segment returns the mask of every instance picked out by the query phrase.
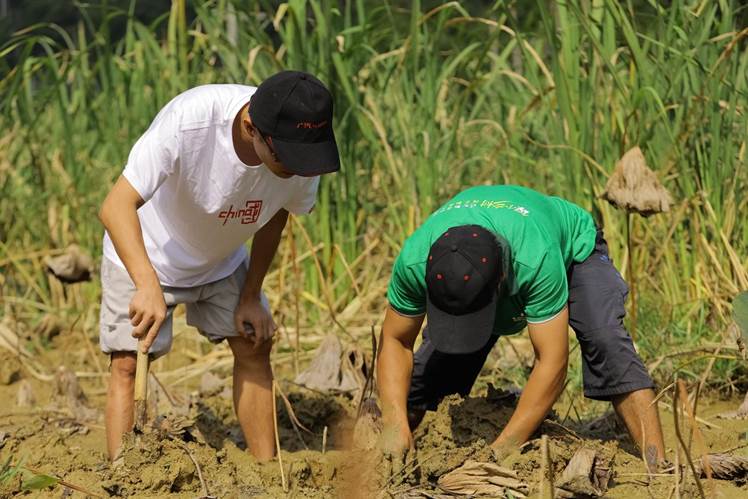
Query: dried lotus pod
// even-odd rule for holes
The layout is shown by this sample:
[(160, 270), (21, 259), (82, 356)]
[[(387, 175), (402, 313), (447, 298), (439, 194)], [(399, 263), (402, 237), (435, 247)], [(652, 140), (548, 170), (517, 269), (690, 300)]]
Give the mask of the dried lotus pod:
[(671, 195), (662, 185), (653, 171), (647, 166), (641, 150), (638, 146), (628, 150), (617, 163), (614, 171), (608, 180), (602, 197), (617, 208), (647, 216), (663, 212), (668, 212), (672, 201)]

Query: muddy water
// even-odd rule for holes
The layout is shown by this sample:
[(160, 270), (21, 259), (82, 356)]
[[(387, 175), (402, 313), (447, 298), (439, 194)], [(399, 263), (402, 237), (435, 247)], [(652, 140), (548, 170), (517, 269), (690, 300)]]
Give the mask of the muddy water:
[[(396, 497), (418, 497), (439, 492), (434, 486), (438, 477), (463, 463), (467, 459), (490, 460), (485, 444), (492, 441), (511, 415), (516, 397), (496, 389), (465, 400), (453, 396), (445, 400), (436, 412), (428, 413), (416, 434), (418, 467), (410, 463), (406, 471), (387, 481), (379, 475), (388, 467), (372, 449), (349, 451), (354, 435), (351, 421), (353, 402), (346, 397), (324, 395), (280, 382), (297, 418), (306, 429), (295, 429), (282, 401), (278, 400), (283, 479), (277, 460), (259, 464), (246, 452), (232, 408), (230, 391), (220, 387), (207, 392), (173, 389), (171, 396), (193, 401), (183, 414), (189, 421), (181, 431), (152, 430), (142, 435), (127, 434), (121, 461), (116, 468), (106, 462), (103, 420), (104, 384), (96, 378), (80, 380), (87, 397), (85, 406), (94, 409), (95, 419), (81, 421), (82, 413), (73, 411), (66, 400), (54, 395), (54, 383), (38, 381), (2, 352), (0, 366), (9, 371), (0, 380), (0, 461), (20, 462), (105, 497), (198, 497), (206, 494), (217, 497), (375, 497), (383, 487)], [(589, 421), (573, 424), (543, 423), (542, 431), (551, 437), (551, 451), (555, 473), (560, 474), (569, 458), (582, 446), (594, 448), (610, 465), (615, 475), (607, 497), (630, 497), (651, 492), (652, 497), (668, 497), (673, 489), (673, 477), (647, 477), (641, 463), (614, 418), (604, 418), (591, 425)], [(701, 400), (699, 415), (719, 427), (701, 426), (707, 446), (712, 453), (733, 449), (737, 455), (748, 456), (748, 450), (743, 448), (748, 422), (714, 418), (719, 413), (737, 407), (738, 401)], [(534, 440), (508, 457), (502, 464), (515, 470), (532, 492), (536, 490), (541, 460), (538, 442)], [(748, 488), (740, 482), (716, 481), (719, 497), (748, 497)], [(24, 379), (31, 383), (37, 403), (31, 407), (16, 407), (16, 394)], [(668, 448), (672, 449), (675, 442), (671, 413), (661, 410)], [(20, 477), (0, 485), (0, 498), (16, 495), (20, 489)], [(60, 487), (35, 493), (31, 497), (61, 497), (63, 492)], [(50, 371), (65, 360), (51, 353), (43, 361)], [(157, 414), (166, 414), (175, 409), (161, 396)], [(684, 497), (696, 497), (697, 491), (692, 481), (685, 486)], [(91, 365), (75, 365), (70, 369), (89, 370)], [(78, 491), (71, 497), (84, 497)], [(285, 378), (281, 369), (277, 378)]]

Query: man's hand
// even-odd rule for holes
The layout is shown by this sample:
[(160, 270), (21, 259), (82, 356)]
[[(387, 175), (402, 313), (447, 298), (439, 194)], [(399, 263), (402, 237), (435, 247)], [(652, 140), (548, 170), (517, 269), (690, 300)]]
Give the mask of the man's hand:
[(415, 464), (416, 458), (416, 452), (411, 432), (407, 428), (403, 429), (394, 425), (388, 425), (383, 428), (379, 443), (382, 453), (383, 458), (382, 469), (384, 479), (390, 484), (396, 482), (398, 478), (408, 474), (408, 470), (412, 469)]
[(568, 309), (564, 308), (555, 318), (542, 323), (531, 323), (527, 326), (535, 354), (535, 364), (519, 399), (516, 409), (494, 444), (497, 445), (512, 441), (518, 445), (526, 442), (541, 423), (563, 390), (567, 370), (568, 352)]
[(242, 337), (249, 337), (252, 331), (247, 331), (245, 323), (251, 324), (253, 330), (253, 339), (255, 347), (272, 338), (277, 328), (271, 314), (263, 304), (260, 298), (251, 297), (253, 298), (242, 298), (236, 308), (234, 314), (234, 318), (236, 330)]
[(377, 361), (377, 378), (380, 398), (382, 405), (384, 428), (382, 436), (383, 451), (398, 455), (401, 451), (413, 448), (413, 440), (409, 425), (407, 411), (407, 398), (413, 363), (413, 344), (419, 332), (424, 316), (414, 317), (407, 317), (400, 315), (388, 306), (382, 328), (380, 349)]
[(380, 439), (380, 446), (384, 453), (395, 454), (414, 449), (414, 441), (410, 430), (407, 425), (403, 426), (389, 422), (385, 422)]
[(520, 447), (510, 442), (494, 442), (490, 447), (493, 459), (497, 464), (501, 465), (503, 461), (517, 449)]
[(129, 315), (131, 324), (134, 328), (132, 332), (132, 336), (139, 339), (143, 338), (142, 345), (143, 353), (147, 353), (154, 341), (166, 317), (167, 310), (161, 286), (157, 283), (137, 289), (129, 305)]

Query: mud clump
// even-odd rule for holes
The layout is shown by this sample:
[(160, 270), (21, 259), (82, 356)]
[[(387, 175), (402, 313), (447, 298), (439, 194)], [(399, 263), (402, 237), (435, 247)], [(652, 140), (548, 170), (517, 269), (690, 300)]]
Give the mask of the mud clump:
[(488, 445), (494, 441), (513, 413), (516, 396), (508, 392), (497, 390), (489, 385), (486, 397), (463, 398), (456, 394), (445, 398), (435, 411), (427, 413), (415, 434), (421, 466), (421, 471), (425, 479), (435, 482), (440, 476), (460, 466), (468, 459), (486, 461), (491, 459), (491, 453)]
[(17, 357), (6, 351), (0, 349), (0, 385), (10, 385), (21, 379), (21, 365)]

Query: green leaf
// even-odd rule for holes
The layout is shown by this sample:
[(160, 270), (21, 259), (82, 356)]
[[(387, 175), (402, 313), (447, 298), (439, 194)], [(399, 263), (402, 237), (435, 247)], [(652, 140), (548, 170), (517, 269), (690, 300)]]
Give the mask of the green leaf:
[(22, 490), (39, 490), (56, 485), (59, 479), (48, 475), (40, 474), (42, 475), (36, 475), (22, 483)]
[(733, 311), (734, 319), (740, 330), (744, 340), (748, 343), (748, 291), (745, 291), (738, 294), (733, 301)]

